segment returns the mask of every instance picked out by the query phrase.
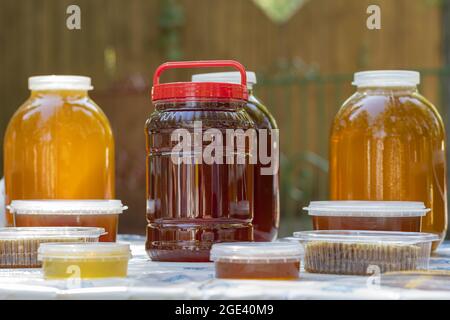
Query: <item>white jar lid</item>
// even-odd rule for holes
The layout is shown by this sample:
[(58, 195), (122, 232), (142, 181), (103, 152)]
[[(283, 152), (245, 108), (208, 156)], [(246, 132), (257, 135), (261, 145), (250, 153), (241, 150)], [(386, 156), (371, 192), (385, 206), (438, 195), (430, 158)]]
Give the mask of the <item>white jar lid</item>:
[(415, 71), (399, 70), (378, 70), (374, 71), (368, 71), (358, 72), (354, 74), (354, 80), (352, 84), (358, 87), (416, 87), (420, 82), (420, 73)]
[(310, 216), (323, 216), (346, 217), (417, 217), (424, 216), (430, 209), (426, 208), (423, 202), (401, 201), (312, 201), (308, 207), (302, 208), (307, 211), (308, 211)]
[(71, 215), (120, 214), (129, 207), (124, 206), (120, 200), (13, 200), (8, 208), (12, 214), (25, 214), (29, 215), (33, 214), (40, 215), (52, 215), (56, 214), (67, 215)]
[(47, 75), (45, 76), (36, 76), (30, 77), (28, 81), (29, 85), (29, 90), (33, 91), (40, 90), (79, 90), (86, 91), (94, 89), (91, 83), (91, 78), (84, 76), (60, 75)]
[[(241, 84), (241, 77), (239, 72), (218, 72), (216, 73), (208, 73), (196, 74), (192, 75), (192, 82), (221, 82), (226, 83)], [(251, 89), (257, 82), (256, 76), (255, 72), (248, 71), (246, 72), (247, 78), (247, 86)]]
[(127, 258), (131, 257), (130, 245), (121, 243), (109, 243), (103, 242), (101, 243), (44, 243), (39, 246), (38, 253), (38, 260), (41, 261), (46, 258), (51, 259), (93, 259), (114, 258), (118, 258), (122, 257)]
[(262, 261), (266, 262), (273, 260), (300, 259), (302, 252), (301, 246), (297, 243), (281, 242), (231, 242), (227, 243), (221, 243), (213, 244), (210, 255), (210, 259), (213, 261), (243, 261), (258, 262)]

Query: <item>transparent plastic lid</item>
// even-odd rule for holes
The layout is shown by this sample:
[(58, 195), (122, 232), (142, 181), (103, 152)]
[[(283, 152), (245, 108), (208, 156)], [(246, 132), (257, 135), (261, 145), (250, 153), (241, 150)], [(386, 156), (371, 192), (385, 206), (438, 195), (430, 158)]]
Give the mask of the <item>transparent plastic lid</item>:
[(301, 255), (302, 251), (301, 247), (296, 243), (282, 242), (231, 242), (229, 243), (222, 243), (214, 244), (211, 249), (210, 258), (212, 261), (223, 260), (269, 260), (292, 259), (299, 259)]
[(8, 207), (11, 213), (18, 214), (36, 214), (40, 215), (64, 214), (84, 215), (95, 214), (120, 214), (129, 207), (124, 206), (120, 200), (13, 200)]
[[(192, 75), (192, 82), (220, 82), (237, 84), (241, 84), (240, 73), (238, 72), (217, 72), (215, 73), (208, 73), (196, 74)], [(256, 73), (248, 70), (246, 73), (247, 77), (247, 87), (252, 88), (257, 82)]]
[(94, 89), (91, 83), (91, 78), (85, 76), (63, 75), (46, 75), (44, 76), (34, 76), (29, 78), (28, 82), (29, 86), (29, 90), (33, 91), (40, 90), (79, 90), (86, 91)]
[(105, 229), (101, 228), (93, 227), (11, 227), (7, 228), (0, 228), (0, 240), (30, 239), (41, 239), (43, 238), (48, 239), (53, 238), (57, 239), (68, 238), (84, 238), (99, 237), (105, 233)]
[(129, 258), (131, 255), (130, 245), (122, 243), (112, 243), (100, 242), (98, 243), (44, 243), (39, 246), (38, 253), (38, 260), (42, 260), (44, 258), (65, 258), (63, 259), (72, 258), (93, 258), (91, 259), (110, 257), (125, 257)]
[(354, 74), (354, 80), (352, 84), (358, 87), (416, 87), (420, 82), (420, 73), (415, 71), (399, 70), (378, 70), (374, 71), (368, 71), (358, 72)]
[(424, 216), (430, 209), (426, 208), (423, 202), (401, 201), (312, 201), (308, 207), (302, 208), (307, 211), (308, 211), (310, 216), (323, 216), (346, 217), (417, 217)]
[(429, 233), (413, 232), (401, 232), (379, 231), (340, 230), (317, 230), (315, 231), (302, 231), (293, 233), (294, 238), (299, 240), (301, 242), (320, 241), (334, 243), (354, 243), (377, 244), (415, 244), (435, 241), (440, 239), (438, 235)]

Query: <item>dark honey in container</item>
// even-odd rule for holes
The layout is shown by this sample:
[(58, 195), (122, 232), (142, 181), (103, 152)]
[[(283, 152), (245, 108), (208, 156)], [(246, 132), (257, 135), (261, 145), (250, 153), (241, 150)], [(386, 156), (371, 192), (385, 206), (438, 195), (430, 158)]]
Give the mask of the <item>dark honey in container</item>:
[(440, 240), (433, 243), (434, 250), (444, 238), (447, 228), (447, 206), (446, 151), (445, 132), (442, 120), (436, 108), (418, 92), (417, 87), (420, 81), (420, 73), (409, 71), (370, 71), (355, 74), (356, 93), (349, 98), (340, 109), (333, 123), (330, 141), (330, 194), (332, 200), (375, 200), (416, 201), (424, 202), (426, 207), (431, 209), (422, 220), (422, 231), (439, 235)]
[[(247, 87), (249, 91), (249, 97), (244, 109), (249, 115), (254, 122), (258, 133), (258, 148), (260, 148), (260, 135), (264, 130), (267, 135), (267, 143), (266, 147), (268, 151), (267, 155), (272, 159), (270, 164), (263, 164), (258, 155), (258, 161), (254, 167), (254, 209), (253, 228), (255, 241), (274, 241), (277, 237), (280, 217), (279, 188), (279, 172), (278, 168), (279, 160), (279, 155), (277, 145), (278, 126), (275, 119), (268, 109), (254, 94), (254, 86), (257, 82), (256, 76), (254, 72), (247, 71)], [(240, 83), (240, 76), (239, 72), (219, 72), (217, 73), (206, 73), (193, 75), (192, 80), (195, 82), (217, 82)], [(274, 170), (269, 174), (264, 174), (261, 169), (269, 166), (273, 166)]]
[[(253, 241), (252, 219), (253, 215), (253, 165), (249, 162), (250, 154), (249, 144), (245, 144), (243, 149), (233, 149), (227, 138), (229, 131), (254, 129), (254, 124), (243, 109), (248, 99), (245, 70), (239, 63), (232, 61), (201, 61), (197, 62), (174, 62), (161, 65), (155, 73), (152, 98), (155, 109), (146, 123), (147, 151), (147, 233), (146, 250), (153, 261), (209, 261), (210, 246), (215, 242)], [(241, 84), (180, 82), (176, 83), (159, 83), (159, 76), (167, 69), (196, 67), (236, 67), (241, 73)], [(212, 141), (223, 146), (223, 154), (213, 152), (216, 160), (211, 162), (205, 156)], [(232, 148), (231, 153), (225, 152), (227, 147)], [(188, 148), (179, 148), (182, 143)], [(237, 156), (245, 161), (238, 161)]]

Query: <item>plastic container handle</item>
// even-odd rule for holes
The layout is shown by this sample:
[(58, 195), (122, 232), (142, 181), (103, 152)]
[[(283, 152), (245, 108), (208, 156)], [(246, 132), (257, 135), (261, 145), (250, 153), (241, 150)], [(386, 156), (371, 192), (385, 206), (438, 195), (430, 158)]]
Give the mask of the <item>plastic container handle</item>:
[(232, 60), (208, 60), (204, 61), (194, 61), (172, 62), (167, 62), (159, 66), (156, 70), (153, 79), (153, 86), (158, 85), (160, 76), (164, 71), (169, 69), (186, 68), (195, 68), (218, 67), (232, 67), (239, 71), (241, 76), (241, 83), (246, 89), (247, 85), (247, 79), (245, 67), (240, 63), (236, 61)]

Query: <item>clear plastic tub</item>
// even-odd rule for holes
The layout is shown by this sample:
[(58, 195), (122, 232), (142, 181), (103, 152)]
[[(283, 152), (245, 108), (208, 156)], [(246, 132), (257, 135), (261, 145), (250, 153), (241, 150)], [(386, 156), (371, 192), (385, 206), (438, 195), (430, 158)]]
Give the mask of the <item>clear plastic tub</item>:
[(421, 219), (429, 211), (422, 202), (394, 201), (316, 201), (310, 203), (309, 207), (304, 208), (313, 218), (313, 225), (315, 230), (367, 230), (390, 231), (417, 232), (421, 232)]
[(0, 228), (0, 268), (37, 268), (41, 266), (37, 259), (38, 248), (42, 243), (51, 242), (98, 242), (99, 238), (106, 231), (102, 228), (88, 227), (33, 227), (25, 228)]
[(211, 251), (211, 260), (215, 262), (215, 270), (216, 278), (233, 279), (254, 279), (277, 280), (289, 280), (299, 278), (301, 248), (298, 244), (286, 242), (232, 242), (230, 243), (221, 243), (213, 245)]
[(432, 241), (438, 240), (438, 235), (426, 233), (404, 232), (363, 231), (329, 230), (322, 230), (320, 231), (303, 231), (294, 233), (294, 239), (298, 240), (303, 246), (304, 252), (304, 267), (307, 272), (316, 273), (342, 274), (353, 275), (370, 275), (377, 271), (381, 273), (397, 271), (428, 270)]
[(70, 226), (99, 227), (104, 228), (106, 232), (100, 239), (101, 242), (114, 242), (117, 236), (119, 216), (127, 207), (123, 205), (120, 200), (14, 200), (8, 208), (13, 215), (14, 221), (16, 227), (57, 226)]
[(53, 243), (48, 243), (40, 246), (38, 253), (38, 260), (42, 262), (43, 273), (45, 279), (57, 279), (72, 278), (86, 279), (127, 277), (128, 262), (131, 257), (130, 247), (128, 244), (110, 243), (61, 244)]

